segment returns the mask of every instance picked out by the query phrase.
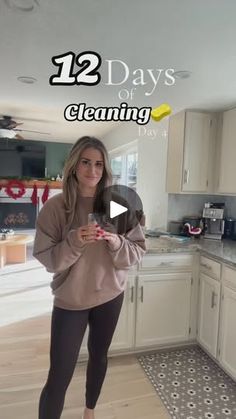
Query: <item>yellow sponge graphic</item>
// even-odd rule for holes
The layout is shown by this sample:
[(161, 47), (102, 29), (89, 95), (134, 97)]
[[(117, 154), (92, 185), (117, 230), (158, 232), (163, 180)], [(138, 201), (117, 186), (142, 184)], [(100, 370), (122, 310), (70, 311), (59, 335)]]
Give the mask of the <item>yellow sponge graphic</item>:
[(152, 119), (155, 121), (159, 121), (163, 118), (169, 115), (171, 112), (172, 111), (170, 106), (167, 104), (163, 104), (158, 107), (153, 109), (152, 108), (151, 115)]

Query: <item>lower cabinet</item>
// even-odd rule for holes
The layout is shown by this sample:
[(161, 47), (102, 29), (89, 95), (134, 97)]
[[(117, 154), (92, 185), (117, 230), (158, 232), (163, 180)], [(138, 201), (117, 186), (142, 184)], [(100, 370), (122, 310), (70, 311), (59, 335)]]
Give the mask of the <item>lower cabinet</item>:
[[(155, 346), (181, 343), (190, 339), (190, 314), (192, 286), (192, 273), (193, 257), (189, 254), (160, 254), (158, 255), (148, 255), (144, 256), (142, 264), (138, 269), (129, 271), (127, 287), (125, 291), (124, 300), (122, 308), (118, 322), (109, 351), (111, 353), (130, 352), (142, 348), (147, 348)], [(83, 341), (80, 353), (87, 356), (87, 347), (88, 327)]]
[(234, 379), (236, 379), (236, 329), (235, 325), (236, 313), (236, 270), (225, 264), (221, 264), (217, 261), (204, 257), (200, 257), (200, 282), (198, 308), (198, 330), (197, 339), (203, 348), (207, 350), (231, 376)]
[(205, 274), (201, 273), (200, 276), (199, 303), (199, 309), (198, 332), (198, 340), (201, 345), (211, 354), (216, 357), (217, 351), (218, 329), (219, 324), (220, 292), (220, 283), (216, 280)]
[(135, 283), (136, 275), (132, 276), (129, 276), (128, 281), (127, 287), (124, 295), (124, 299), (122, 308), (116, 329), (113, 338), (110, 348), (110, 352), (111, 351), (125, 350), (133, 348), (134, 344), (135, 320)]
[[(109, 352), (113, 353), (130, 352), (141, 349), (146, 349), (166, 345), (176, 344), (196, 338), (196, 318), (198, 318), (197, 340), (222, 366), (232, 377), (236, 379), (236, 331), (235, 323), (236, 315), (236, 270), (211, 258), (200, 256), (200, 265), (199, 287), (197, 277), (194, 273), (198, 263), (194, 263), (194, 257), (189, 254), (169, 254), (145, 255), (139, 269), (130, 271), (122, 308)], [(80, 353), (87, 357), (87, 344), (88, 330), (87, 328), (83, 341)]]
[[(124, 298), (122, 307), (118, 322), (112, 341), (109, 351), (111, 352), (125, 350), (123, 351), (130, 350), (134, 345), (135, 319), (135, 294), (135, 283), (136, 275), (131, 273), (128, 277), (127, 287), (124, 294)], [(85, 334), (82, 344), (80, 352), (81, 355), (87, 355), (87, 348), (88, 330), (88, 326)]]
[(136, 348), (153, 346), (162, 344), (175, 343), (188, 340), (190, 323), (191, 278), (191, 273), (159, 273), (157, 274), (144, 274), (138, 276), (137, 314), (136, 321), (136, 337), (135, 344)]
[[(109, 352), (113, 353), (130, 352), (141, 349), (146, 349), (166, 345), (176, 344), (196, 338), (196, 326), (193, 327), (198, 317), (198, 323), (197, 340), (206, 351), (217, 359), (221, 366), (236, 380), (236, 329), (235, 325), (236, 313), (236, 270), (215, 260), (204, 256), (200, 256), (200, 265), (199, 288), (197, 278), (194, 272), (198, 265), (191, 254), (166, 254), (150, 255), (145, 256), (139, 269), (129, 272), (127, 287), (125, 291), (124, 300), (121, 312)], [(81, 347), (81, 355), (87, 357), (87, 346), (88, 328)], [(198, 291), (198, 304), (197, 301), (197, 289)]]
[(219, 358), (220, 362), (227, 372), (236, 380), (236, 328), (235, 324), (236, 316), (236, 270), (226, 267), (224, 267), (222, 278), (223, 285), (222, 292), (221, 317), (220, 331), (219, 340)]

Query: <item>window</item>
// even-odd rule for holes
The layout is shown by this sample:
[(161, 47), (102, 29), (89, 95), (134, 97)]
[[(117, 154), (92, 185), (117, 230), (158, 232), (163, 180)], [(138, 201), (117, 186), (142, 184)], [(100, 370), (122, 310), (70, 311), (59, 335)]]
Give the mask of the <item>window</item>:
[(137, 147), (123, 148), (114, 152), (114, 151), (110, 153), (111, 161), (111, 166), (113, 177), (113, 184), (120, 184), (125, 185), (136, 190), (137, 186), (137, 178), (138, 156)]
[(128, 186), (136, 190), (137, 182), (137, 170), (138, 158), (138, 154), (136, 151), (135, 153), (129, 154), (128, 153), (126, 157), (127, 159), (126, 166), (127, 164), (127, 186)]

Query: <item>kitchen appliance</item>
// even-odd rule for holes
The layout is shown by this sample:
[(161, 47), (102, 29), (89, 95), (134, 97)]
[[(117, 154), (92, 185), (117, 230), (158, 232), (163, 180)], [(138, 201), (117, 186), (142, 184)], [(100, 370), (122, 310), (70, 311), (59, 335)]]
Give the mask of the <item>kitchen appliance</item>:
[(231, 237), (230, 237), (232, 240), (236, 240), (236, 219), (233, 219), (232, 224)]
[(169, 224), (168, 230), (170, 234), (177, 235), (182, 235), (183, 231), (183, 221), (170, 221)]
[(232, 218), (226, 218), (225, 220), (224, 233), (223, 238), (227, 238), (230, 239), (235, 237), (236, 240), (236, 232), (235, 228), (236, 224), (236, 220)]
[(224, 204), (220, 203), (207, 203), (204, 209), (203, 208), (204, 228), (204, 232), (205, 238), (220, 240), (221, 240), (222, 236), (224, 232), (224, 227), (225, 223), (224, 218)]
[(168, 226), (168, 232), (172, 235), (184, 236), (188, 237), (194, 235), (192, 236), (199, 237), (200, 235), (202, 230), (201, 226), (202, 222), (201, 217), (194, 215), (196, 216), (187, 216), (180, 220), (169, 221)]

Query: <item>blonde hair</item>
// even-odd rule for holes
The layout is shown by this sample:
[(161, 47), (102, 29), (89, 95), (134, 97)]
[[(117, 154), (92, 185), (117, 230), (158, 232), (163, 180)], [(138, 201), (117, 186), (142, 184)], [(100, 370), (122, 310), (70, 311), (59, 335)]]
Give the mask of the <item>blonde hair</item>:
[(67, 215), (67, 221), (70, 225), (74, 218), (75, 214), (76, 205), (78, 197), (78, 181), (75, 174), (78, 163), (82, 153), (85, 149), (89, 148), (93, 148), (100, 151), (102, 153), (104, 162), (103, 174), (97, 186), (96, 195), (103, 190), (103, 188), (112, 184), (112, 174), (109, 162), (108, 153), (103, 143), (98, 139), (94, 137), (84, 136), (78, 139), (71, 149), (68, 157), (66, 161), (64, 166), (63, 177), (63, 195), (65, 207)]

